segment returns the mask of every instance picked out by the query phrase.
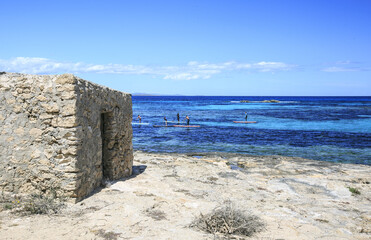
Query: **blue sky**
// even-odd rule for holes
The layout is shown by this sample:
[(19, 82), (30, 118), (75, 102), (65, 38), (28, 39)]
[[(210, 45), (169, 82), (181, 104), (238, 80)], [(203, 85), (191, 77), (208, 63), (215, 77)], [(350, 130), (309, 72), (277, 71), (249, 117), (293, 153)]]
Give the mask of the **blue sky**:
[(175, 94), (192, 95), (287, 96), (371, 96), (371, 0), (277, 0), (173, 1), (77, 1), (24, 1), (2, 1), (0, 19), (0, 71), (19, 72), (38, 74), (58, 74), (68, 72), (85, 79), (123, 91), (133, 93)]

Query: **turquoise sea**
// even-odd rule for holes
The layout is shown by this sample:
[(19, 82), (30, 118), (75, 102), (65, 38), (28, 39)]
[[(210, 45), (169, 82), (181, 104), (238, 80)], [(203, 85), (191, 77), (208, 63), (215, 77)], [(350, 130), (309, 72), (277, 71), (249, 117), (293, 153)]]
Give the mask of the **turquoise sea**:
[[(150, 152), (175, 152), (186, 153), (209, 152), (230, 152), (243, 154), (295, 156), (317, 160), (371, 165), (371, 97), (251, 97), (219, 96), (215, 97), (197, 96), (133, 96), (133, 143), (134, 149)], [(154, 125), (164, 125), (164, 116), (168, 121), (168, 125), (178, 124), (175, 116), (179, 112), (181, 119), (180, 124), (185, 124), (185, 115), (190, 116), (190, 125), (201, 125), (197, 128), (152, 127)], [(254, 124), (243, 124), (233, 123), (233, 121), (244, 121), (246, 111), (248, 115), (248, 121), (258, 121)], [(263, 103), (262, 100), (278, 99), (280, 103)], [(138, 124), (137, 115), (142, 116), (142, 124)], [(246, 104), (240, 100), (249, 100)]]

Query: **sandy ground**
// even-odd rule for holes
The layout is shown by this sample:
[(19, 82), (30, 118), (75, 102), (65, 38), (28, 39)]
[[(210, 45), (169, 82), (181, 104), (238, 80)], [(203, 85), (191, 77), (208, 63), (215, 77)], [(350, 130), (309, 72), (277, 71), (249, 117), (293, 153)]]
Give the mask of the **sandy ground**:
[[(131, 178), (109, 183), (107, 187), (99, 190), (89, 197), (76, 204), (69, 204), (60, 214), (23, 216), (11, 214), (8, 210), (0, 212), (0, 239), (194, 239), (222, 239), (222, 237), (202, 232), (189, 226), (201, 213), (206, 214), (218, 206), (223, 205), (226, 200), (230, 200), (243, 211), (247, 211), (262, 218), (266, 225), (265, 230), (253, 236), (253, 239), (371, 239), (371, 166), (348, 164), (334, 164), (297, 158), (274, 156), (261, 157), (226, 154), (197, 156), (174, 154), (154, 154), (135, 152), (134, 170), (135, 175)], [(353, 195), (347, 187), (357, 188), (361, 194)]]

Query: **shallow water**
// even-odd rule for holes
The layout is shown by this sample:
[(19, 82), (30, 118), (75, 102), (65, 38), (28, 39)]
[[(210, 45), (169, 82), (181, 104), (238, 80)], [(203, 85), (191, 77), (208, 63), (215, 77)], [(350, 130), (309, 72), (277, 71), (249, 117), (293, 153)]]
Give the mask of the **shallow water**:
[[(352, 163), (371, 164), (371, 97), (185, 97), (133, 96), (133, 141), (134, 149), (155, 152), (229, 152), (262, 155), (270, 155), (297, 156), (317, 160)], [(191, 118), (190, 124), (202, 126), (196, 129), (178, 128), (154, 128), (153, 125), (164, 125), (163, 118), (167, 117), (169, 125), (177, 124), (176, 117), (178, 111), (181, 117), (181, 124), (184, 124), (186, 114)], [(237, 124), (232, 121), (244, 121), (245, 111), (248, 115), (248, 121), (257, 121), (257, 124)], [(259, 101), (277, 99), (281, 103), (263, 103)], [(142, 124), (136, 124), (138, 113), (142, 118)], [(249, 103), (241, 103), (240, 100), (249, 100)]]

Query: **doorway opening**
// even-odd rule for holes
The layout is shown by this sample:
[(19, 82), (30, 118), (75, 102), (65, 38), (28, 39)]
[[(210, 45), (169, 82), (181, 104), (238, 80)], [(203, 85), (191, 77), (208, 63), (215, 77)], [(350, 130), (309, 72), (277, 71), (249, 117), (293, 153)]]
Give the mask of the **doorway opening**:
[(112, 112), (104, 112), (106, 113), (101, 113), (100, 120), (101, 139), (102, 143), (102, 150), (101, 148), (102, 156), (101, 162), (102, 164), (102, 175), (103, 179), (111, 179), (112, 177), (112, 164), (110, 160), (110, 153), (108, 148), (111, 138), (111, 132), (112, 126), (113, 116)]

